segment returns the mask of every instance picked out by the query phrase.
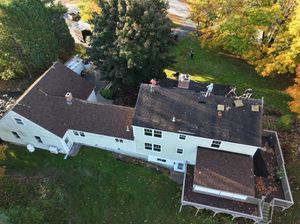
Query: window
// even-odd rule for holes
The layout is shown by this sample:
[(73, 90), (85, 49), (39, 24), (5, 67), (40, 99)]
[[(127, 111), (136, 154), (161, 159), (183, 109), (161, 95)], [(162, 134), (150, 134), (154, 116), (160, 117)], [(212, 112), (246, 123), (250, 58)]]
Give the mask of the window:
[(67, 144), (69, 143), (69, 139), (67, 137), (65, 140), (66, 145)]
[(183, 170), (184, 164), (182, 163), (178, 163), (177, 166), (178, 171), (179, 170)]
[(179, 139), (185, 140), (186, 138), (186, 136), (184, 135), (179, 135)]
[(161, 138), (162, 136), (162, 132), (157, 130), (154, 130), (154, 137), (156, 137)]
[(165, 159), (157, 158), (157, 161), (164, 162), (165, 164), (166, 160)]
[(183, 149), (179, 148), (177, 148), (177, 153), (179, 154), (183, 154)]
[(83, 132), (79, 132), (80, 136), (85, 137), (85, 134)]
[(73, 134), (77, 136), (79, 135), (77, 131), (73, 131)]
[(216, 148), (220, 148), (221, 142), (222, 141), (214, 140), (213, 139), (211, 146), (211, 147)]
[(14, 118), (16, 123), (20, 125), (24, 125), (23, 121), (22, 120), (18, 118)]
[(152, 130), (150, 129), (144, 129), (144, 134), (148, 136), (152, 136)]
[(154, 144), (153, 146), (153, 150), (159, 152), (161, 151), (161, 145), (158, 145)]
[(12, 133), (16, 138), (20, 139), (20, 137), (17, 132), (12, 131)]
[(123, 143), (123, 139), (121, 139), (115, 138), (115, 141), (118, 142)]
[(145, 143), (145, 149), (148, 150), (152, 150), (152, 144), (148, 143)]
[(39, 136), (35, 136), (35, 140), (36, 139), (38, 143), (43, 143), (43, 142)]

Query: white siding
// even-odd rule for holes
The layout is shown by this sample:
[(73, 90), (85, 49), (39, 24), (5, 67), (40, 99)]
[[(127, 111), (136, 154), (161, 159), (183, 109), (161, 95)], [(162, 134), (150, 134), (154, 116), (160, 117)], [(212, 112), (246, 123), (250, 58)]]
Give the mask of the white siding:
[[(211, 144), (213, 139), (202, 138), (181, 133), (174, 133), (170, 132), (162, 131), (162, 137), (158, 138), (153, 136), (148, 136), (144, 135), (144, 128), (140, 127), (133, 126), (134, 133), (137, 152), (140, 153), (158, 157), (165, 158), (172, 160), (181, 161), (186, 161), (191, 164), (195, 164), (197, 149), (198, 146), (209, 148), (211, 148)], [(256, 151), (258, 147), (254, 146), (245, 145), (228, 142), (222, 141), (220, 148), (215, 150), (221, 150), (253, 156)], [(161, 152), (149, 151), (151, 150), (145, 150), (144, 145), (146, 143), (148, 143), (161, 145)], [(186, 140), (179, 139), (179, 135), (183, 134), (186, 136)], [(178, 154), (177, 151), (178, 148), (183, 149), (183, 154)]]
[(96, 95), (94, 90), (93, 90), (87, 100), (87, 101), (96, 102), (97, 102), (97, 100)]
[[(80, 136), (80, 130), (68, 130), (65, 135), (64, 138), (65, 139), (67, 135), (72, 142), (80, 144), (99, 148), (124, 154), (141, 158), (148, 158), (146, 157), (138, 154), (136, 150), (135, 142), (132, 140), (125, 139), (121, 138), (102, 135), (85, 132), (83, 132), (85, 136)], [(74, 131), (78, 132), (79, 135), (74, 135)], [(122, 140), (124, 142), (117, 142), (116, 139)]]
[[(67, 153), (68, 150), (62, 139), (50, 132), (13, 111), (9, 111), (0, 121), (0, 138), (8, 142), (25, 145), (31, 144), (37, 148), (45, 149), (48, 150), (50, 146), (54, 146), (61, 150), (61, 153)], [(23, 121), (24, 125), (16, 124), (14, 118), (19, 118)], [(20, 137), (20, 139), (17, 138), (11, 133), (12, 131), (17, 132)], [(39, 143), (35, 138), (35, 136), (39, 136), (43, 143)]]

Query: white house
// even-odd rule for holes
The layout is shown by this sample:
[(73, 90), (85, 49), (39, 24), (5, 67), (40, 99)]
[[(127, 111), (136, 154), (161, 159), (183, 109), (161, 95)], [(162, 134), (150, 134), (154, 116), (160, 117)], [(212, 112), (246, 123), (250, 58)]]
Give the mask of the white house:
[[(262, 197), (266, 192), (260, 192), (256, 185), (258, 177), (262, 179), (274, 174), (274, 170), (264, 172), (260, 170), (267, 170), (264, 157), (269, 156), (261, 148), (267, 145), (262, 143), (262, 139), (266, 138), (275, 155), (271, 159), (278, 158), (275, 162), (285, 170), (283, 157), (277, 135), (269, 134), (264, 138), (262, 127), (263, 101), (258, 99), (250, 99), (225, 97), (229, 90), (229, 86), (213, 84), (209, 95), (207, 91), (207, 84), (191, 82), (188, 76), (180, 76), (178, 81), (174, 80), (164, 80), (158, 85), (141, 84), (139, 94), (135, 108), (113, 105), (98, 104), (93, 85), (64, 65), (58, 62), (52, 66), (20, 97), (12, 108), (0, 119), (0, 138), (5, 141), (26, 146), (29, 151), (33, 152), (37, 149), (43, 149), (55, 153), (61, 153), (67, 156), (75, 154), (81, 145), (85, 145), (107, 150), (150, 161), (175, 170), (184, 173), (183, 189), (181, 204), (193, 206), (199, 209), (206, 208), (214, 211), (227, 213), (237, 217), (244, 217), (252, 219), (257, 222), (266, 219), (267, 215), (262, 212), (268, 207), (279, 206), (283, 208), (289, 208), (293, 203), (286, 172), (281, 186), (274, 180), (271, 184), (275, 192), (268, 192), (267, 197)], [(270, 185), (269, 181), (264, 185)]]

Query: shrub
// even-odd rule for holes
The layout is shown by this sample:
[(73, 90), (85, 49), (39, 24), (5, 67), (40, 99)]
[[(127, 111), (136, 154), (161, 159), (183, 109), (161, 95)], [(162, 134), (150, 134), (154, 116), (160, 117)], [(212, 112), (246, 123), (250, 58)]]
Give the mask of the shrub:
[(101, 95), (106, 99), (110, 99), (110, 101), (113, 97), (113, 91), (110, 89), (102, 89), (100, 92)]
[(290, 129), (293, 122), (293, 115), (289, 114), (287, 114), (282, 116), (278, 119), (277, 124), (278, 128), (283, 130), (287, 130)]

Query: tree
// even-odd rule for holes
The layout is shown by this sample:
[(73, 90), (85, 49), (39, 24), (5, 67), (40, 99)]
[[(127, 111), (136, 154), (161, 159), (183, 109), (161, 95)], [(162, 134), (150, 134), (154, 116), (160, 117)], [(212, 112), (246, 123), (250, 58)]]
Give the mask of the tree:
[[(203, 44), (215, 47), (219, 47), (228, 52), (237, 55), (256, 67), (256, 69), (261, 75), (266, 76), (278, 74), (294, 73), (298, 62), (296, 58), (299, 51), (292, 51), (290, 43), (294, 42), (296, 36), (291, 33), (290, 24), (298, 19), (292, 15), (300, 13), (299, 9), (295, 11), (297, 0), (272, 1), (260, 0), (255, 1), (249, 0), (231, 0), (227, 1), (207, 0), (189, 0), (197, 6), (192, 14), (194, 19), (201, 23), (200, 29), (201, 33), (201, 40)], [(300, 24), (298, 21), (293, 24)]]
[[(199, 22), (199, 28), (201, 36), (200, 39), (203, 45), (221, 48), (222, 50), (238, 56), (244, 59), (249, 63), (255, 66), (257, 72), (263, 76), (295, 74), (297, 66), (300, 62), (300, 0), (284, 0), (280, 1), (266, 0), (259, 0), (255, 1), (249, 0), (229, 0), (225, 1), (213, 0), (189, 0), (193, 7), (192, 19)], [(294, 100), (290, 105), (291, 109), (296, 112), (300, 113), (299, 105), (300, 79), (299, 81), (300, 73), (298, 68), (295, 85), (287, 90)]]
[(74, 41), (70, 35), (68, 28), (62, 17), (66, 10), (62, 5), (46, 4), (39, 0), (26, 0), (20, 1), (16, 0), (12, 0), (5, 4), (0, 3), (0, 79), (10, 79), (18, 76), (22, 76), (25, 74), (32, 78), (34, 74), (46, 68), (59, 57), (67, 54), (74, 49)]
[(95, 16), (93, 20), (94, 27), (94, 37), (90, 54), (91, 58), (100, 70), (106, 79), (113, 81), (114, 85), (119, 84), (136, 85), (142, 82), (147, 82), (152, 78), (160, 78), (164, 76), (164, 68), (171, 64), (171, 59), (168, 54), (169, 40), (170, 42), (171, 23), (167, 15), (167, 5), (165, 1), (161, 0), (101, 0), (99, 5), (101, 9), (101, 15)]
[(79, 6), (81, 17), (81, 19), (87, 22), (89, 22), (93, 17), (93, 13), (95, 13), (100, 14), (101, 12), (100, 8), (98, 4), (99, 0), (81, 0)]
[(295, 84), (287, 89), (289, 94), (293, 99), (293, 101), (289, 103), (289, 106), (291, 110), (292, 111), (299, 114), (300, 117), (300, 65), (298, 65), (296, 72)]

